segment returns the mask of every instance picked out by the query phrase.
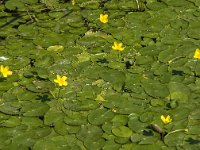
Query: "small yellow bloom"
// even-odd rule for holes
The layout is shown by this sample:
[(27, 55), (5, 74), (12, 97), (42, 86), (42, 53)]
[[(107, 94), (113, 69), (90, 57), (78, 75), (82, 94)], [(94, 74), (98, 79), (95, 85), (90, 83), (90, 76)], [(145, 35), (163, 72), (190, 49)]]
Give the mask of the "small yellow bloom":
[(122, 47), (123, 43), (120, 43), (114, 42), (114, 45), (112, 47), (113, 50), (123, 51), (124, 49), (124, 47)]
[(65, 76), (61, 77), (60, 75), (57, 75), (57, 79), (54, 79), (54, 82), (59, 84), (59, 86), (67, 86), (68, 84), (67, 80), (66, 82), (67, 77)]
[(0, 70), (0, 71), (3, 75), (3, 77), (7, 77), (8, 75), (12, 75), (12, 71), (10, 71), (8, 66), (3, 67), (3, 65), (1, 65)]
[(108, 14), (100, 14), (100, 21), (103, 23), (107, 23), (108, 21)]
[(75, 0), (70, 1), (72, 2), (72, 5), (75, 5)]
[(172, 120), (170, 116), (169, 115), (166, 117), (165, 118), (162, 114), (161, 116), (161, 119), (164, 124), (168, 124), (168, 123), (172, 122)]
[(192, 57), (199, 59), (200, 59), (200, 49), (198, 47), (195, 51), (194, 56)]

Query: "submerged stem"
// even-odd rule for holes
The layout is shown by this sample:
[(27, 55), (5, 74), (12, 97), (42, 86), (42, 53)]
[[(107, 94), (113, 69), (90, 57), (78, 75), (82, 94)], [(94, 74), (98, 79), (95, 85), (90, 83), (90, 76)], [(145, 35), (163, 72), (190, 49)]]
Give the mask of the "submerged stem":
[(57, 99), (61, 98), (60, 97), (60, 94), (61, 88), (59, 88), (58, 95), (57, 94)]

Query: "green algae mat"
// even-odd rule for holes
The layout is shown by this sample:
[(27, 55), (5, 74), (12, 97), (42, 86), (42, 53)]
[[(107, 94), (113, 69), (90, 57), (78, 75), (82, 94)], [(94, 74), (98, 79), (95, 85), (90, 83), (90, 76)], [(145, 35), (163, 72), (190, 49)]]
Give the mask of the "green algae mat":
[(0, 150), (7, 150), (200, 150), (200, 44), (200, 0), (71, 0), (5, 0), (0, 2), (0, 128)]

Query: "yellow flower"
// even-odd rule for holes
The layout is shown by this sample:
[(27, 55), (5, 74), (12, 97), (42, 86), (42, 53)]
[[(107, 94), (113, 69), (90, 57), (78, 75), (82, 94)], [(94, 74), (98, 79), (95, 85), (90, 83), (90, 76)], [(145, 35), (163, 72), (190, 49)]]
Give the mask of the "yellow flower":
[(165, 118), (162, 114), (161, 116), (161, 119), (164, 124), (168, 124), (168, 123), (172, 122), (172, 120), (170, 116), (169, 115), (166, 117)]
[(108, 14), (100, 14), (100, 21), (103, 23), (107, 23), (108, 21)]
[(195, 51), (194, 56), (192, 57), (199, 59), (200, 59), (200, 49), (198, 47)]
[(10, 71), (8, 66), (3, 67), (3, 65), (1, 65), (0, 70), (0, 71), (3, 75), (3, 77), (7, 77), (8, 75), (12, 75), (12, 71)]
[(67, 77), (65, 76), (61, 77), (60, 75), (57, 75), (57, 79), (54, 79), (54, 82), (59, 84), (59, 86), (67, 86), (68, 84), (67, 80), (66, 82)]
[(75, 0), (70, 1), (72, 2), (72, 5), (75, 5)]
[(124, 47), (122, 47), (123, 43), (120, 43), (114, 42), (114, 45), (112, 47), (113, 50), (123, 51), (124, 49)]

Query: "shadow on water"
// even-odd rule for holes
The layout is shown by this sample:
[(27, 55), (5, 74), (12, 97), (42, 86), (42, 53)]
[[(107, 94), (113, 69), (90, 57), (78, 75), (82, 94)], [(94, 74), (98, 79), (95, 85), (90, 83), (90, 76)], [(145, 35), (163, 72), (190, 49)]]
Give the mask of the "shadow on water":
[(185, 141), (188, 142), (190, 144), (200, 144), (200, 140), (196, 140), (191, 138), (189, 138)]
[[(3, 28), (17, 20), (21, 18), (22, 16), (18, 14), (16, 14), (16, 16), (12, 19), (4, 24), (0, 26), (0, 28)], [(0, 19), (3, 19), (5, 17), (0, 17)]]
[(153, 136), (154, 135), (152, 131), (150, 130), (143, 130), (143, 135), (148, 136)]
[[(0, 26), (0, 29), (5, 27), (9, 25), (15, 21), (20, 19), (21, 18), (25, 16), (29, 16), (29, 18), (30, 19), (26, 20), (26, 24), (27, 22), (31, 23), (29, 22), (30, 20), (32, 24), (34, 21), (35, 23), (35, 18), (33, 17), (32, 19), (32, 15), (35, 14), (43, 13), (48, 12), (62, 12), (67, 10), (68, 9), (58, 10), (53, 10), (46, 8), (42, 9), (37, 11), (40, 11), (38, 12), (31, 10), (23, 11), (13, 10), (11, 11), (6, 9), (6, 10), (3, 11), (9, 13), (13, 16), (9, 16), (12, 17), (13, 17), (10, 21), (6, 22)], [(67, 16), (71, 13), (72, 13), (72, 11), (68, 11), (67, 13), (66, 11), (66, 14), (60, 18), (63, 18)], [(1, 19), (8, 18), (8, 16), (3, 16), (1, 17), (0, 18)]]
[(43, 102), (50, 101), (51, 100), (49, 96), (50, 95), (44, 94), (46, 95), (36, 95), (39, 96), (35, 99), (38, 100), (39, 100)]

